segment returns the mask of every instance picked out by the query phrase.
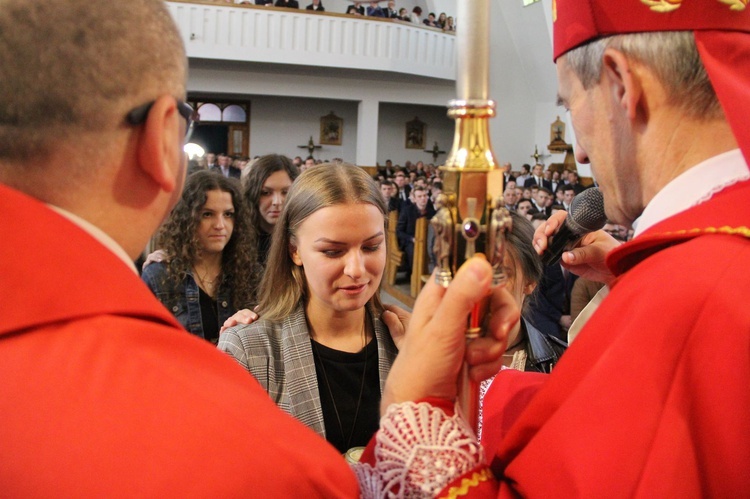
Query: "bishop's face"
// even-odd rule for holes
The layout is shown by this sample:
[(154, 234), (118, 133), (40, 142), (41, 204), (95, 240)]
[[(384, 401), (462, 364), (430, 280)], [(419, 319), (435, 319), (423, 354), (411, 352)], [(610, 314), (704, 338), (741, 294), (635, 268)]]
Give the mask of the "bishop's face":
[(604, 197), (605, 211), (608, 219), (629, 226), (642, 212), (640, 176), (632, 140), (632, 131), (625, 113), (617, 99), (617, 94), (606, 74), (602, 75), (599, 82), (585, 90), (580, 80), (567, 62), (567, 58), (564, 54), (557, 61), (559, 101), (569, 111), (576, 138), (575, 156), (578, 163), (589, 164)]

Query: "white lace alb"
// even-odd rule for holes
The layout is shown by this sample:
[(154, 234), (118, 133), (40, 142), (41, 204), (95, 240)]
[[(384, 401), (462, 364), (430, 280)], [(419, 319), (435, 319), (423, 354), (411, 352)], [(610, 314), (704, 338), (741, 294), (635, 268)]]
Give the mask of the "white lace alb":
[(449, 417), (440, 409), (426, 403), (406, 402), (390, 406), (381, 420), (374, 451), (376, 463), (374, 467), (360, 463), (351, 465), (359, 481), (362, 498), (372, 498), (433, 497), (458, 477), (478, 467), (484, 460), (483, 451), (474, 433), (458, 414)]

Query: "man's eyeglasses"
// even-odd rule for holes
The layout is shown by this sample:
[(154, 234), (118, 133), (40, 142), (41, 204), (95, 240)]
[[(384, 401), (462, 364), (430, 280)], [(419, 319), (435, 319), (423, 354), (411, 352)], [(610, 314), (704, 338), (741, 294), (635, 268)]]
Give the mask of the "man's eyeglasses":
[[(132, 110), (126, 115), (126, 120), (128, 124), (136, 126), (144, 123), (149, 112), (155, 101), (151, 101)], [(177, 109), (179, 113), (186, 121), (185, 143), (188, 142), (193, 130), (193, 122), (192, 117), (194, 110), (189, 104), (178, 100), (177, 103)]]

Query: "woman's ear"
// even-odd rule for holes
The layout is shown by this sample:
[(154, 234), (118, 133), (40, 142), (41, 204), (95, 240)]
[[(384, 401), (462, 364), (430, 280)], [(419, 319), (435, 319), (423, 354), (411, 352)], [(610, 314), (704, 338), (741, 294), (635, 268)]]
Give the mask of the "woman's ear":
[(182, 152), (183, 135), (181, 131), (180, 123), (182, 119), (177, 109), (175, 98), (171, 96), (165, 95), (158, 98), (151, 107), (139, 138), (138, 159), (141, 170), (148, 176), (165, 192), (171, 192), (175, 190), (183, 177), (184, 163), (184, 156)]
[(523, 292), (525, 296), (528, 296), (532, 294), (535, 289), (538, 283), (532, 282), (531, 283), (527, 283), (524, 285)]
[(291, 258), (295, 265), (302, 267), (302, 260), (300, 256), (299, 252), (296, 246), (290, 243), (289, 248), (289, 253)]

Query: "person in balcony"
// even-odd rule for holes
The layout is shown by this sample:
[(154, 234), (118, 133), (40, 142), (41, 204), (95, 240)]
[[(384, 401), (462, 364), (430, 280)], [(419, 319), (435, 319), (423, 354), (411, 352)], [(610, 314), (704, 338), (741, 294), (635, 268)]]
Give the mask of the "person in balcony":
[(306, 7), (306, 10), (313, 11), (322, 12), (326, 11), (322, 4), (320, 0), (312, 0), (312, 3)]
[(410, 21), (414, 23), (419, 25), (422, 24), (421, 16), (423, 11), (421, 7), (417, 6), (416, 6), (412, 9), (412, 13), (410, 15)]
[(429, 27), (441, 28), (439, 27), (435, 14), (431, 11), (428, 15), (427, 19), (423, 20), (423, 24)]
[(370, 2), (370, 3), (366, 10), (366, 15), (369, 17), (385, 17), (385, 15), (379, 4), (378, 0), (375, 0)]
[(384, 17), (389, 18), (398, 18), (399, 15), (397, 9), (396, 11), (395, 1), (393, 0), (389, 0), (387, 3), (387, 7), (383, 8), (382, 7), (383, 14), (384, 12)]
[(356, 15), (360, 15), (364, 16), (365, 14), (365, 9), (361, 4), (361, 2), (354, 2), (353, 4), (348, 6), (346, 12), (346, 14)]
[(297, 0), (276, 0), (274, 6), (277, 7), (296, 9), (299, 9), (299, 4)]

